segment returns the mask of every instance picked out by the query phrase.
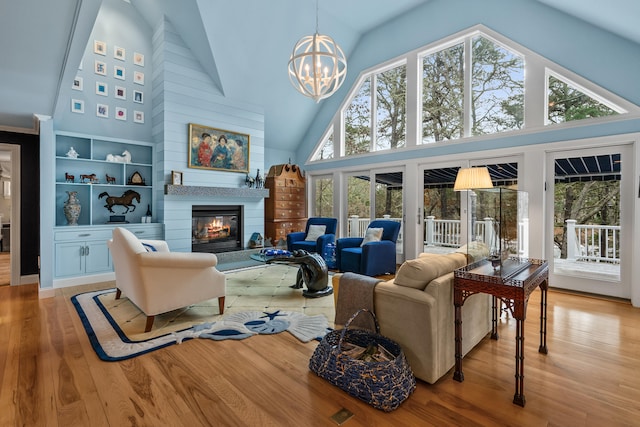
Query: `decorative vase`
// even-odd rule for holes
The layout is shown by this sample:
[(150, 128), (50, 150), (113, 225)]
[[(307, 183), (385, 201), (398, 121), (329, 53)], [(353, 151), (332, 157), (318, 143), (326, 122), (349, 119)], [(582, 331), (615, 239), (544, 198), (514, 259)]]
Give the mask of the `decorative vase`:
[(80, 215), (81, 210), (81, 206), (77, 198), (77, 191), (67, 191), (68, 196), (68, 200), (64, 204), (63, 210), (68, 223), (68, 225), (78, 225), (77, 221)]

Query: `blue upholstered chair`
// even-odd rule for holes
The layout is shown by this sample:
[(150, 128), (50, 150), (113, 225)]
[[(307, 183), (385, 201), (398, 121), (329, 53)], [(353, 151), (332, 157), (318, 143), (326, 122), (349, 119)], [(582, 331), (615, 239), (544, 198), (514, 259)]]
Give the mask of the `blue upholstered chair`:
[[(287, 248), (289, 251), (298, 250), (304, 250), (311, 253), (317, 253), (323, 257), (328, 243), (334, 243), (337, 224), (337, 218), (313, 217), (307, 220), (306, 228), (304, 232), (295, 232), (287, 235)], [(317, 234), (324, 227), (323, 233)]]
[[(338, 239), (336, 245), (336, 258), (338, 270), (345, 272), (353, 272), (369, 276), (375, 276), (390, 273), (395, 273), (396, 269), (396, 241), (398, 237), (401, 224), (399, 222), (387, 220), (374, 220), (369, 224), (366, 234), (364, 238), (351, 237)], [(369, 240), (368, 235), (375, 235), (372, 229), (382, 229), (382, 233), (379, 239), (374, 239), (363, 244), (363, 241)]]

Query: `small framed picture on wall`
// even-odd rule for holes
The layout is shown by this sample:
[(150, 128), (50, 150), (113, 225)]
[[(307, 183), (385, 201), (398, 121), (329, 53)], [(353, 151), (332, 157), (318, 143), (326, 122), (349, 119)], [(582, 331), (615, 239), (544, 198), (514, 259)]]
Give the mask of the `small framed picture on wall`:
[(116, 99), (126, 100), (126, 88), (124, 87), (119, 86), (115, 86), (115, 91), (114, 95)]
[(105, 56), (106, 54), (106, 44), (104, 41), (94, 40), (94, 53)]
[(138, 71), (134, 71), (134, 77), (133, 79), (134, 83), (141, 85), (144, 85), (144, 73)]
[(127, 117), (127, 109), (122, 107), (116, 107), (115, 110), (115, 118), (118, 120), (126, 121)]
[(95, 63), (95, 67), (94, 70), (95, 74), (106, 76), (107, 71), (106, 70), (106, 63), (101, 61), (97, 61), (96, 59)]
[(143, 92), (142, 91), (134, 90), (133, 93), (133, 101), (136, 103), (140, 103), (140, 104), (144, 103), (143, 94)]
[(82, 91), (83, 89), (83, 78), (78, 76), (74, 79), (72, 87), (75, 90)]
[(134, 52), (134, 55), (133, 60), (135, 65), (139, 66), (144, 67), (144, 56), (142, 53)]
[(71, 111), (74, 113), (84, 114), (84, 100), (72, 99), (71, 102)]
[(103, 82), (96, 82), (96, 94), (99, 95), (104, 96), (108, 96), (108, 84)]
[(143, 124), (144, 122), (144, 112), (140, 111), (134, 110), (133, 121), (136, 123)]
[(120, 66), (114, 66), (114, 77), (117, 79), (121, 80), (125, 80), (125, 68)]
[(96, 113), (97, 117), (106, 118), (110, 117), (109, 116), (109, 106), (105, 104), (97, 104), (96, 107)]
[(125, 49), (121, 47), (115, 46), (114, 47), (114, 58), (119, 60), (124, 61), (125, 59)]
[(172, 171), (171, 174), (171, 184), (174, 185), (183, 185), (183, 173), (179, 171)]

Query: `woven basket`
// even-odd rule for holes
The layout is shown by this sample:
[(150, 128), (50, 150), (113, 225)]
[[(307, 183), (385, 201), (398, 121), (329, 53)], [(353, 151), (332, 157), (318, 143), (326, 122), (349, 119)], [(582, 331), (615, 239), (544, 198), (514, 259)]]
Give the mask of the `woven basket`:
[[(309, 365), (310, 370), (353, 396), (358, 398), (381, 410), (388, 412), (397, 408), (414, 391), (416, 384), (415, 378), (399, 345), (393, 341), (379, 334), (379, 326), (376, 316), (370, 311), (362, 308), (348, 320), (342, 330), (335, 330), (327, 333), (315, 350), (310, 360)], [(353, 358), (343, 352), (342, 346), (344, 342), (366, 347), (371, 344), (380, 344), (394, 356), (393, 360), (376, 362), (369, 362)], [(376, 333), (359, 329), (348, 329), (351, 323), (361, 312), (367, 312), (374, 318)]]

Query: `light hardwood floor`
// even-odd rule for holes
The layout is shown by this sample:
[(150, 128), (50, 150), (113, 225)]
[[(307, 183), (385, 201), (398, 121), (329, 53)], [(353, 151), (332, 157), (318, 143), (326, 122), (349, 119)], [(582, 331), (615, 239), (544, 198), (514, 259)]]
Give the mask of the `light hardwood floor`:
[(333, 426), (332, 415), (344, 407), (355, 414), (344, 426), (427, 426), (431, 425), (490, 426), (621, 426), (640, 425), (640, 310), (624, 303), (551, 291), (549, 296), (548, 356), (538, 354), (539, 291), (534, 292), (530, 301), (525, 334), (525, 409), (513, 404), (515, 322), (503, 317), (500, 327), (500, 341), (485, 339), (464, 359), (465, 382), (458, 383), (448, 374), (433, 385), (420, 382), (414, 394), (397, 410), (391, 413), (381, 412), (335, 388), (308, 371), (308, 361), (317, 343), (302, 344), (286, 333), (273, 336), (257, 336), (241, 341), (192, 340), (123, 362), (102, 362), (94, 354), (76, 313), (66, 296), (38, 300), (36, 285), (0, 287), (0, 426)]

